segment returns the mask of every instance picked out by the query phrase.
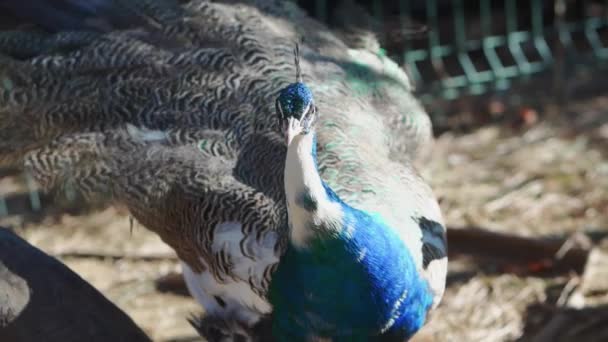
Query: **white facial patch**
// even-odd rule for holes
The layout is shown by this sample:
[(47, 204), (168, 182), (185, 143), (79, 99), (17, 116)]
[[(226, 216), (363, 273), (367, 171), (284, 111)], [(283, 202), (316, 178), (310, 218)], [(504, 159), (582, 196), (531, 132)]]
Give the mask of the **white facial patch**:
[[(340, 204), (329, 200), (312, 155), (314, 139), (312, 133), (294, 137), (288, 147), (285, 168), (285, 188), (288, 205), (288, 212), (291, 229), (290, 239), (294, 245), (303, 247), (314, 233), (310, 225), (316, 226), (339, 227), (343, 219), (342, 208)], [(308, 194), (316, 203), (316, 209), (312, 212), (298, 205), (298, 199), (304, 188)]]

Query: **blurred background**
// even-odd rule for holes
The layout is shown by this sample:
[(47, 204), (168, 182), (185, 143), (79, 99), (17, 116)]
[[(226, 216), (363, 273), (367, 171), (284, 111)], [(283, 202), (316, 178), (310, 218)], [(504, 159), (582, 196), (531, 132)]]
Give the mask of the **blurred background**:
[[(391, 0), (300, 0), (296, 3), (351, 44), (390, 56), (404, 68), (416, 86), (416, 92), (433, 120), (436, 141), (430, 155), (419, 168), (438, 196), (449, 228), (450, 266), (446, 296), (428, 324), (414, 339), (423, 341), (608, 341), (608, 124), (608, 1), (530, 0)], [(31, 243), (63, 261), (125, 311), (155, 340), (196, 341), (195, 332), (184, 318), (200, 310), (174, 275), (180, 270), (174, 253), (156, 235), (130, 221), (127, 212), (101, 205), (88, 205), (40, 193), (29, 176), (16, 170), (0, 170), (0, 226), (10, 226)], [(1, 11), (0, 30), (20, 25), (23, 18), (16, 18), (6, 9)]]

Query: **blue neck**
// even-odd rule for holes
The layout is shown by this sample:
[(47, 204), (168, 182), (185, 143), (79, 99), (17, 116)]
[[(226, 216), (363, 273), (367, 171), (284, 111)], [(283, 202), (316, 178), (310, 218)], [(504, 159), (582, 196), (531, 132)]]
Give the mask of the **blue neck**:
[[(420, 328), (432, 303), (432, 296), (425, 281), (420, 278), (412, 258), (406, 246), (392, 228), (387, 225), (382, 218), (353, 208), (342, 201), (327, 185), (314, 175), (309, 178), (319, 179), (324, 193), (308, 201), (298, 201), (297, 185), (288, 183), (300, 181), (293, 174), (300, 175), (286, 165), (286, 186), (291, 230), (304, 229), (311, 233), (294, 243), (293, 237), (273, 276), (269, 296), (274, 309), (274, 332), (279, 341), (298, 341), (313, 337), (343, 337), (347, 340), (380, 338), (384, 334), (394, 334), (405, 337), (410, 336)], [(316, 144), (312, 145), (310, 153), (295, 153), (290, 156), (288, 151), (287, 163), (301, 163), (291, 167), (296, 169), (310, 163), (298, 159), (313, 158), (316, 171)], [(301, 173), (307, 177), (309, 170)]]

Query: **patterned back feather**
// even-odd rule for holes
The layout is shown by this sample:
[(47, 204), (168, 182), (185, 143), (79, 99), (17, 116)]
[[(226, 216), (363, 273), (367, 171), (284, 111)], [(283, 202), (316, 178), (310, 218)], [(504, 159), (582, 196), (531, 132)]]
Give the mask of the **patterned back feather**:
[[(408, 78), (395, 63), (383, 56), (349, 48), (321, 24), (309, 18), (291, 2), (265, 0), (211, 2), (194, 0), (181, 5), (172, 0), (101, 0), (86, 9), (106, 19), (112, 29), (102, 30), (85, 22), (68, 28), (58, 24), (54, 33), (38, 31), (0, 31), (0, 161), (0, 165), (24, 164), (45, 189), (68, 185), (88, 197), (106, 194), (128, 207), (134, 217), (175, 249), (186, 268), (186, 277), (197, 277), (209, 293), (192, 292), (210, 313), (249, 305), (249, 312), (236, 314), (239, 321), (252, 322), (269, 310), (265, 302), (248, 294), (232, 299), (230, 293), (239, 293), (244, 285), (262, 299), (268, 288), (270, 277), (287, 242), (287, 216), (283, 183), (286, 146), (278, 129), (273, 104), (279, 90), (294, 81), (293, 45), (303, 37), (300, 54), (301, 76), (313, 92), (322, 117), (317, 128), (319, 174), (343, 200), (364, 210), (382, 214), (390, 224), (414, 217), (430, 218), (441, 224), (441, 215), (431, 192), (409, 163), (431, 142), (430, 120), (413, 96)], [(431, 241), (435, 252), (413, 256), (417, 265), (446, 256), (443, 227), (432, 234), (440, 241)], [(436, 271), (428, 270), (430, 278), (436, 277), (436, 301), (442, 296), (445, 271), (441, 266)], [(410, 250), (430, 249), (421, 232), (411, 232)], [(125, 17), (133, 16), (132, 25), (125, 26)]]

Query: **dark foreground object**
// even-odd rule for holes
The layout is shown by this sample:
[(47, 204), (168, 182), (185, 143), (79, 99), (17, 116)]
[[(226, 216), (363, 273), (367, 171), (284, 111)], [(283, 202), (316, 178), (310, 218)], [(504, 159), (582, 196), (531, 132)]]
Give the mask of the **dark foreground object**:
[(0, 227), (0, 341), (22, 342), (39, 341), (80, 341), (90, 342), (97, 341), (150, 341), (149, 337), (121, 310), (106, 298), (102, 294), (60, 262), (34, 247), (7, 229)]

